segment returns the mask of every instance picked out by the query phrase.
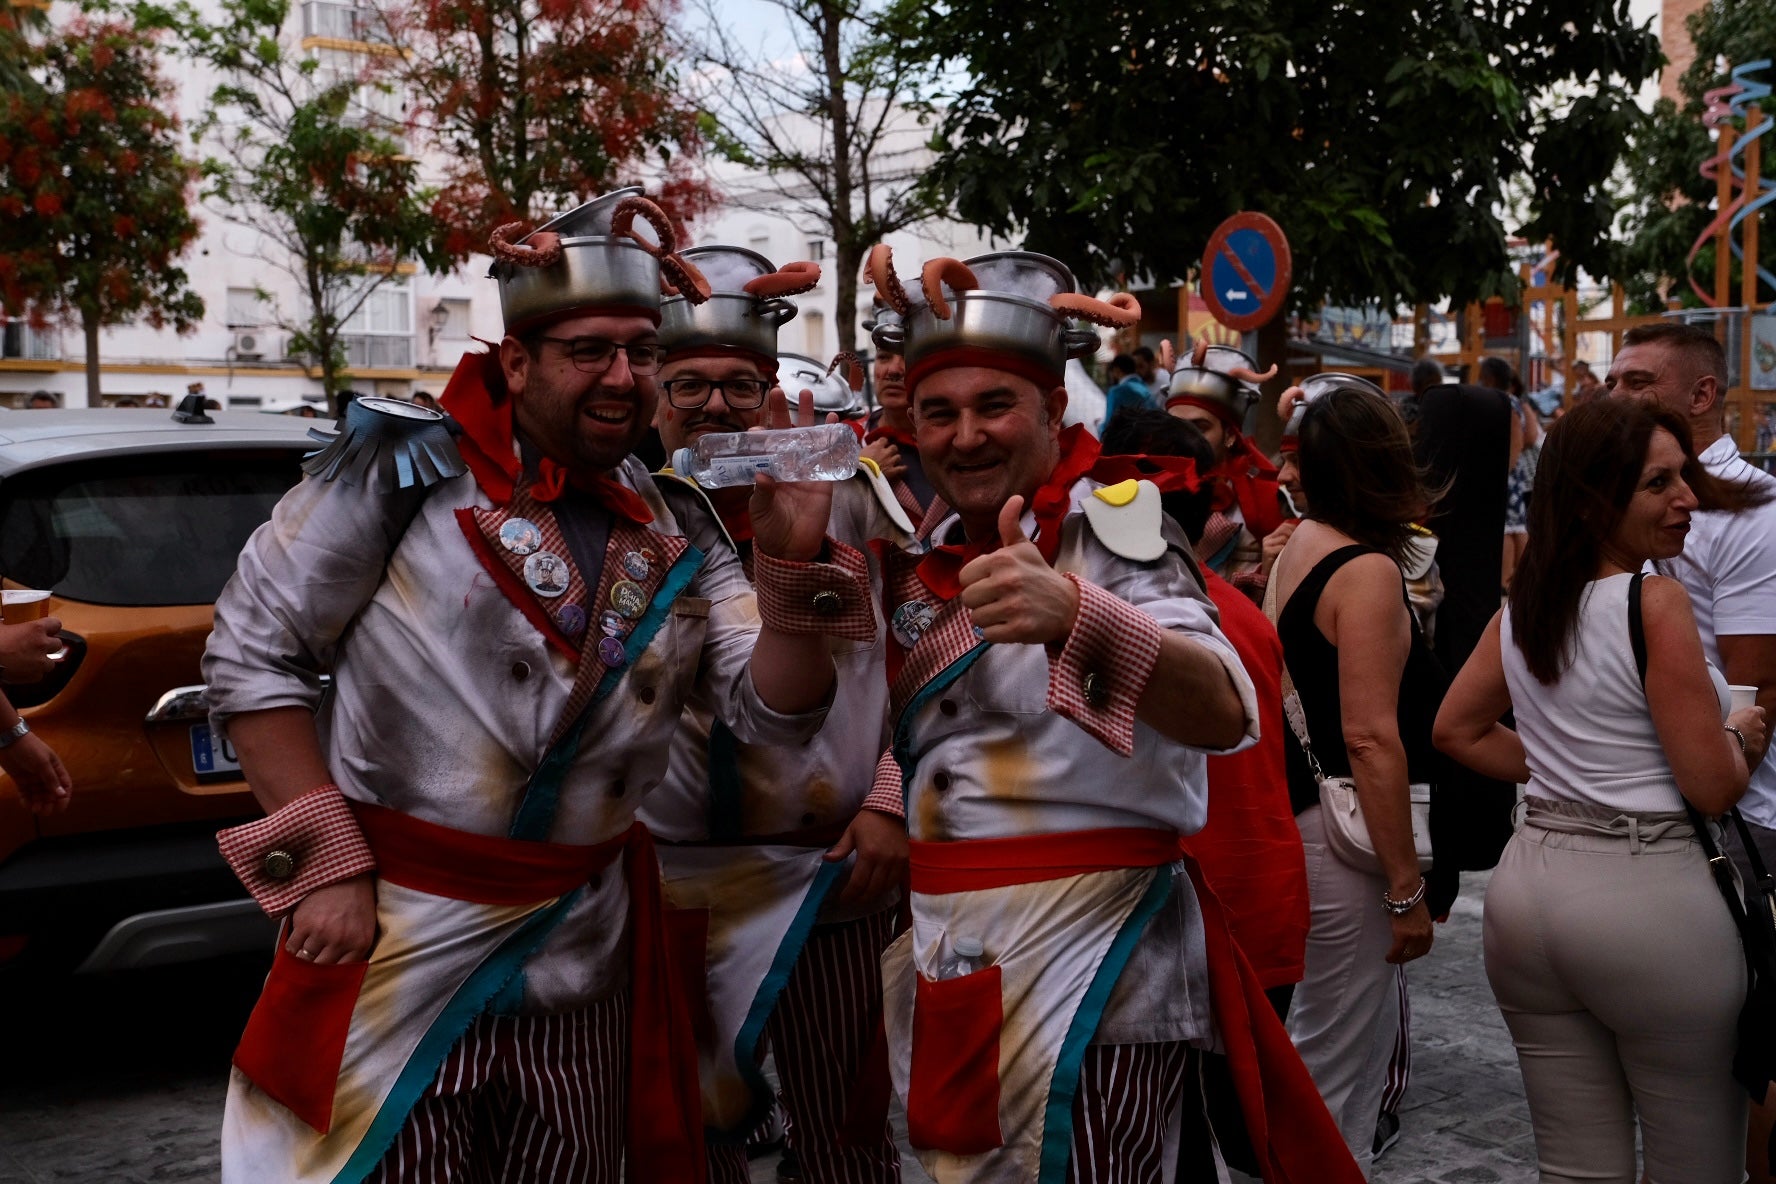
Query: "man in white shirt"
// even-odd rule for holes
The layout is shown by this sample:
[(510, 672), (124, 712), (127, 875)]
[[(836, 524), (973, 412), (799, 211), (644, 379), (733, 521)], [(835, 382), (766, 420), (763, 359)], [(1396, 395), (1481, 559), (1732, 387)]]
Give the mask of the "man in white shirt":
[[(1681, 556), (1671, 562), (1672, 572), (1688, 589), (1706, 654), (1732, 684), (1758, 686), (1758, 705), (1776, 712), (1776, 499), (1740, 512), (1704, 512), (1694, 515), (1689, 539)], [(1728, 385), (1726, 355), (1714, 335), (1703, 329), (1675, 322), (1662, 322), (1629, 329), (1607, 376), (1607, 387), (1612, 395), (1655, 400), (1690, 423), (1693, 446), (1710, 474), (1736, 484), (1749, 482), (1776, 495), (1776, 480), (1741, 460), (1734, 441), (1724, 428), (1724, 398)], [(1750, 785), (1739, 805), (1767, 868), (1776, 865), (1776, 766), (1767, 760), (1753, 769)], [(1750, 870), (1733, 828), (1729, 827), (1727, 848), (1749, 880)]]

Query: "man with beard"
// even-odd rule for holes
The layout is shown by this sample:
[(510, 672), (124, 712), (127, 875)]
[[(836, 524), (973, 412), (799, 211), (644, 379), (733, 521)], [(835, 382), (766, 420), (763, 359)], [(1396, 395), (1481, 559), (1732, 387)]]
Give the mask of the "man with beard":
[(972, 261), (934, 260), (923, 269), (923, 304), (900, 292), (914, 424), (928, 475), (952, 513), (934, 527), (924, 555), (891, 554), (884, 596), (892, 637), (887, 656), (893, 741), (870, 802), (906, 799), (912, 927), (883, 957), (885, 1008), (895, 1081), (907, 1107), (909, 1139), (940, 1180), (1159, 1181), (1171, 1175), (1190, 1046), (1220, 1042), (1234, 1062), (1248, 1126), (1268, 1180), (1354, 1181), (1357, 1171), (1251, 969), (1235, 952), (1217, 901), (1198, 882), (1179, 842), (1206, 819), (1206, 753), (1240, 749), (1256, 739), (1258, 711), (1252, 686), (1194, 574), (1188, 542), (1160, 511), (1168, 458), (1103, 458), (1082, 426), (1063, 430), (1065, 360), (1096, 345), (1096, 333), (1071, 325), (1078, 315), (1124, 328), (1140, 316), (1129, 296), (1107, 304), (1079, 294), (1065, 266), (1032, 252), (1001, 252)]
[[(494, 352), (463, 359), (441, 400), (459, 428), (455, 448), (440, 416), (391, 400), (359, 399), (342, 431), (243, 551), (239, 570), (221, 597), (204, 666), (212, 708), (269, 818), (222, 834), (224, 854), (268, 913), (285, 921), (275, 963), (234, 1060), (221, 1149), (224, 1181), (503, 1179), (615, 1182), (624, 1159), (638, 1178), (692, 1183), (705, 1177), (693, 1047), (682, 991), (668, 970), (656, 858), (635, 806), (662, 778), (684, 700), (695, 691), (746, 741), (800, 743), (818, 729), (833, 682), (827, 631), (868, 640), (875, 632), (858, 553), (823, 539), (831, 488), (761, 482), (752, 505), (756, 596), (714, 517), (693, 491), (655, 481), (627, 454), (654, 414), (662, 274), (696, 300), (707, 283), (676, 254), (665, 214), (630, 190), (586, 203), (517, 243), (501, 228), (492, 243), (507, 333)], [(654, 224), (657, 242), (635, 232), (636, 215)]]
[[(693, 935), (677, 949), (705, 1010), (699, 1030), (701, 1081), (713, 1184), (743, 1184), (749, 1179), (744, 1140), (770, 1108), (771, 1088), (757, 1066), (768, 1038), (788, 1119), (786, 1155), (809, 1184), (895, 1184), (900, 1161), (886, 1117), (886, 1079), (871, 1079), (870, 1066), (880, 1020), (880, 955), (893, 935), (906, 857), (905, 826), (898, 814), (862, 809), (885, 738), (886, 684), (882, 673), (883, 631), (875, 620), (870, 641), (835, 640), (831, 652), (838, 675), (823, 732), (801, 746), (759, 746), (740, 741), (702, 694), (692, 696), (674, 744), (666, 780), (640, 814), (659, 841), (667, 902), (679, 927)], [(809, 262), (776, 269), (763, 257), (739, 247), (704, 246), (684, 254), (711, 279), (715, 295), (703, 305), (671, 297), (661, 311), (660, 434), (670, 456), (710, 433), (743, 432), (761, 425), (776, 372), (782, 298), (813, 288), (820, 270)], [(865, 470), (837, 488), (829, 533), (863, 547), (872, 508), (899, 517), (898, 540), (910, 544), (912, 527), (886, 482)], [(748, 486), (708, 489), (708, 497), (748, 568), (753, 564), (754, 532)]]
[(1289, 533), (1273, 538), (1283, 521), (1276, 467), (1243, 432), (1245, 417), (1258, 396), (1258, 385), (1276, 372), (1257, 373), (1252, 358), (1232, 347), (1210, 345), (1200, 338), (1188, 366), (1180, 366), (1173, 375), (1165, 410), (1197, 428), (1213, 447), (1218, 462), (1211, 475), (1215, 485), (1213, 512), (1195, 549), (1198, 559), (1253, 600), (1261, 602), (1271, 569)]

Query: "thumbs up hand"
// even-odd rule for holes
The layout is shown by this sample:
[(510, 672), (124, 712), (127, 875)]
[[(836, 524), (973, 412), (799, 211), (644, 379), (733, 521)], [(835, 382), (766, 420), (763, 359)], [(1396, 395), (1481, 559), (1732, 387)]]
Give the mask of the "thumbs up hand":
[(986, 641), (1001, 643), (1044, 644), (1066, 639), (1077, 617), (1079, 604), (1078, 586), (1051, 568), (1033, 542), (1024, 535), (1020, 523), (1025, 498), (1013, 495), (1001, 509), (998, 523), (999, 549), (970, 561), (960, 572), (961, 598), (974, 624)]

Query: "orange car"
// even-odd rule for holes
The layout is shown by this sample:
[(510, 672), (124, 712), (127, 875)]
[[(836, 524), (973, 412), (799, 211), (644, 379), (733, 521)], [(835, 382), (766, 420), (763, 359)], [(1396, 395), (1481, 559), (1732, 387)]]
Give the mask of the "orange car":
[(65, 761), (75, 786), (71, 804), (62, 814), (37, 818), (24, 809), (9, 778), (0, 774), (0, 960), (22, 954), (33, 963), (92, 971), (148, 966), (270, 946), (272, 927), (217, 854), (215, 831), (259, 813), (229, 752), (209, 731), (199, 669), (216, 598), (233, 572), (244, 542), (300, 476), (300, 459), (316, 446), (306, 435), (307, 421), (263, 414), (213, 412), (210, 422), (179, 422), (163, 410), (0, 411), (0, 571), (9, 586), (51, 589), (50, 614), (60, 618), (69, 655), (45, 682), (4, 688), (32, 728)]

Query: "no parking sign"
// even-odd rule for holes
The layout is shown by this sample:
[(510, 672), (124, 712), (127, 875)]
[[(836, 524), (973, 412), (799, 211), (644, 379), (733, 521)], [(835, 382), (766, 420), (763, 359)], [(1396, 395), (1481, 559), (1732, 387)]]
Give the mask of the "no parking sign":
[(1280, 227), (1269, 216), (1246, 211), (1228, 218), (1213, 233), (1203, 255), (1200, 292), (1216, 320), (1238, 332), (1254, 331), (1275, 317), (1285, 302), (1292, 273), (1292, 260), (1288, 243)]

